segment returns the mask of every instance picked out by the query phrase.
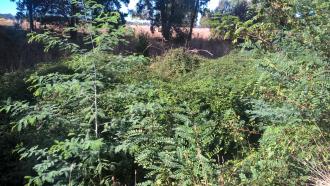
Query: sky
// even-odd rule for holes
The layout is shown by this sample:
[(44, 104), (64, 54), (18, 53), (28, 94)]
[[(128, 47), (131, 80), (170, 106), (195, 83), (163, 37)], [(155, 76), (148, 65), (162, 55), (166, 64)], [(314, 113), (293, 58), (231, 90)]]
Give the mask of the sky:
[[(124, 7), (121, 9), (125, 12), (128, 10), (134, 9), (136, 4), (137, 4), (138, 0), (130, 0), (130, 2), (128, 6), (129, 7)], [(208, 3), (208, 7), (212, 10), (214, 10), (217, 6), (218, 5), (220, 0), (210, 0), (209, 5)]]
[[(10, 13), (14, 15), (16, 14), (16, 3), (9, 0), (0, 0), (0, 13), (4, 14), (5, 13)], [(129, 10), (130, 9), (134, 9), (136, 4), (138, 0), (131, 0), (131, 1), (128, 6), (129, 7), (123, 7), (122, 10), (125, 11)], [(218, 4), (218, 2), (221, 0), (210, 0), (209, 5), (208, 5), (211, 10), (215, 9)]]
[[(134, 9), (136, 5), (139, 0), (130, 0), (130, 2), (127, 7), (122, 7), (121, 11), (127, 13), (129, 9), (130, 10)], [(209, 5), (208, 3), (208, 8), (212, 10), (214, 10), (217, 6), (218, 5), (220, 0), (210, 0)], [(145, 21), (143, 21), (136, 19), (132, 18), (129, 14), (126, 18), (127, 21), (131, 21), (136, 22), (145, 23)], [(201, 16), (200, 14), (198, 17), (198, 20), (200, 20)]]
[(16, 3), (14, 2), (9, 1), (11, 0), (0, 0), (0, 13), (4, 14), (6, 13), (10, 13), (14, 15), (16, 14)]

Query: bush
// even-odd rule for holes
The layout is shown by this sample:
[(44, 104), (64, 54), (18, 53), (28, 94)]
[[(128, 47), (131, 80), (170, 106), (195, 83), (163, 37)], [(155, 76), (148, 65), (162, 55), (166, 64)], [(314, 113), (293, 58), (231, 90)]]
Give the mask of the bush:
[(30, 100), (32, 99), (32, 95), (27, 89), (29, 85), (24, 81), (24, 78), (31, 72), (27, 71), (17, 71), (19, 72), (7, 73), (0, 75), (0, 80), (1, 84), (0, 85), (0, 92), (1, 92), (0, 96), (0, 100), (4, 100), (10, 97), (16, 100)]
[(145, 56), (149, 56), (149, 48), (150, 46), (149, 47), (150, 42), (149, 44), (149, 38), (150, 40), (148, 33), (140, 33), (137, 38), (137, 42), (135, 48), (137, 53)]
[(300, 124), (302, 125), (292, 125), (267, 127), (261, 139), (259, 148), (241, 161), (240, 160), (227, 162), (225, 166), (223, 166), (223, 172), (225, 172), (225, 177), (226, 185), (303, 185), (308, 182), (311, 169), (309, 166), (305, 166), (305, 162), (307, 162), (314, 165), (319, 163), (320, 159), (317, 158), (319, 153), (325, 154), (326, 152), (321, 151), (320, 147), (328, 144), (319, 144), (318, 142), (323, 140), (324, 135), (317, 126)]
[(197, 69), (202, 61), (202, 59), (196, 55), (190, 53), (184, 49), (182, 48), (177, 48), (179, 49), (174, 49), (167, 51), (164, 55), (160, 57), (157, 57), (153, 60), (155, 61), (151, 66), (152, 71), (153, 71), (160, 77), (164, 79), (174, 79), (186, 74)]
[[(316, 141), (326, 134), (329, 106), (328, 99), (327, 63), (311, 51), (300, 53), (264, 53), (255, 51), (243, 52), (234, 52), (217, 60), (206, 60), (191, 54), (183, 49), (175, 49), (160, 57), (156, 58), (149, 71), (149, 60), (141, 56), (128, 56), (110, 55), (102, 52), (86, 54), (85, 58), (75, 57), (59, 65), (43, 65), (29, 78), (35, 98), (33, 103), (14, 102), (4, 107), (4, 111), (13, 110), (11, 121), (15, 128), (33, 140), (23, 141), (31, 150), (21, 148), (21, 155), (29, 159), (36, 174), (29, 173), (31, 182), (38, 183), (41, 179), (45, 183), (66, 184), (72, 166), (76, 166), (72, 174), (77, 182), (91, 183), (95, 181), (110, 183), (113, 176), (126, 184), (133, 184), (134, 171), (137, 171), (137, 182), (146, 185), (277, 185), (304, 184), (308, 182), (311, 169), (305, 165), (304, 160), (319, 164), (329, 159), (319, 159), (313, 154), (321, 152)], [(99, 139), (89, 139), (84, 135), (93, 124), (93, 108), (91, 103), (93, 94), (91, 73), (94, 61), (97, 68), (98, 108), (100, 127)], [(96, 173), (94, 167), (100, 167)], [(41, 158), (38, 162), (34, 156)], [(96, 181), (96, 177), (103, 178)], [(130, 175), (125, 178), (121, 175)]]

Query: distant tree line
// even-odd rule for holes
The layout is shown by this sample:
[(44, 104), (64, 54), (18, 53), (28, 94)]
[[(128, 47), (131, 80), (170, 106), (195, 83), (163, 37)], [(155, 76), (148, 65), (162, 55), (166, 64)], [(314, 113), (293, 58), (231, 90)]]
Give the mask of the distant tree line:
[[(79, 20), (77, 15), (81, 14), (83, 1), (81, 0), (11, 0), (16, 2), (18, 11), (16, 17), (19, 19), (28, 18), (30, 26), (30, 30), (34, 32), (34, 21), (37, 20), (43, 23), (62, 22), (64, 21), (70, 25), (66, 25), (74, 28)], [(104, 11), (111, 12), (119, 12), (120, 8), (121, 8), (122, 4), (127, 4), (130, 0), (96, 0), (96, 2), (104, 6)], [(90, 13), (95, 15), (95, 11)], [(74, 33), (71, 34), (74, 35)]]
[[(167, 40), (172, 39), (174, 34), (184, 36), (185, 39), (190, 40), (192, 36), (193, 29), (196, 24), (198, 15), (199, 13), (203, 13), (207, 10), (206, 7), (209, 0), (140, 0), (137, 5), (137, 9), (132, 13), (137, 16), (150, 20), (151, 24), (151, 30), (153, 31), (155, 27), (160, 27), (163, 37)], [(74, 28), (79, 21), (78, 15), (81, 14), (83, 0), (11, 0), (16, 2), (18, 11), (16, 17), (19, 19), (27, 18), (29, 21), (30, 32), (35, 30), (34, 21), (38, 21), (43, 24), (52, 23), (67, 23), (70, 27)], [(117, 12), (121, 14), (122, 18), (122, 23), (124, 23), (124, 13), (120, 11), (121, 7), (128, 4), (130, 0), (96, 0), (95, 2), (104, 6), (104, 12)], [(76, 33), (72, 31), (71, 36), (76, 38)], [(95, 11), (90, 13), (96, 15)]]
[(0, 14), (0, 18), (11, 19), (15, 19), (15, 17), (11, 14)]
[(252, 18), (255, 14), (255, 12), (251, 10), (251, 6), (253, 5), (253, 1), (243, 0), (220, 0), (217, 6), (213, 11), (209, 10), (206, 10), (203, 14), (201, 19), (200, 24), (203, 27), (212, 27), (212, 23), (214, 23), (214, 21), (219, 21), (225, 17), (228, 16), (234, 16), (241, 20), (242, 21), (246, 21)]

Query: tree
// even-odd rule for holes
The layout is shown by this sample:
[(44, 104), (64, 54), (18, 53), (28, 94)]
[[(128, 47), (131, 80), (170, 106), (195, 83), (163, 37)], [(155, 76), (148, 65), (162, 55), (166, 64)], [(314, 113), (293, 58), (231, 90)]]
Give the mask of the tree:
[(210, 0), (195, 0), (192, 2), (194, 2), (191, 14), (189, 31), (188, 38), (188, 40), (191, 40), (192, 36), (193, 28), (197, 19), (197, 16), (200, 11), (202, 13), (204, 11), (204, 7), (206, 6), (209, 1)]
[[(327, 0), (319, 0), (315, 1), (309, 0), (296, 1), (292, 0), (261, 0), (252, 2), (250, 8), (242, 8), (247, 10), (246, 15), (241, 18), (240, 14), (237, 14), (238, 11), (231, 11), (229, 8), (229, 13), (224, 13), (220, 12), (217, 16), (213, 18), (212, 29), (216, 37), (224, 37), (226, 39), (230, 39), (235, 42), (244, 40), (248, 45), (270, 50), (282, 50), (283, 45), (279, 45), (283, 39), (291, 39), (290, 43), (295, 42), (316, 50), (321, 51), (324, 56), (329, 57), (329, 38), (330, 34), (329, 32), (330, 2)], [(239, 6), (240, 9), (245, 6)]]
[(194, 26), (197, 18), (198, 13), (204, 11), (203, 7), (206, 5), (209, 0), (193, 0), (195, 1), (187, 0), (180, 0), (182, 1), (174, 0), (140, 0), (138, 4), (138, 12), (143, 12), (146, 8), (149, 12), (148, 18), (151, 22), (151, 31), (156, 27), (161, 27), (162, 35), (166, 40), (170, 40), (172, 36), (173, 31), (181, 32), (181, 27), (189, 27), (188, 39), (191, 38), (193, 26)]
[(213, 14), (229, 15), (236, 16), (241, 20), (247, 20), (252, 17), (251, 16), (250, 14), (251, 2), (246, 0), (235, 0), (237, 1), (221, 0), (218, 5), (214, 11)]
[(149, 17), (148, 18), (151, 22), (151, 30), (153, 31), (154, 27), (161, 27), (161, 31), (163, 36), (166, 40), (170, 40), (172, 33), (172, 28), (182, 24), (183, 16), (184, 16), (183, 11), (184, 13), (183, 7), (179, 7), (179, 4), (174, 0), (140, 0), (138, 4), (138, 12), (142, 12), (144, 9), (148, 9), (149, 13)]
[(21, 17), (27, 12), (29, 19), (30, 31), (34, 31), (34, 20), (39, 18), (40, 22), (44, 22), (41, 20), (45, 18), (47, 14), (58, 18), (55, 19), (58, 19), (61, 17), (66, 18), (70, 16), (71, 8), (71, 4), (76, 0), (23, 0), (10, 0), (17, 3), (17, 16)]
[[(89, 12), (101, 12), (103, 6), (95, 3), (94, 1), (87, 0), (82, 4), (81, 29), (88, 30), (85, 39), (86, 43), (93, 46), (91, 50), (87, 51), (83, 48), (73, 43), (70, 43), (67, 38), (57, 33), (46, 32), (42, 33), (37, 33), (33, 32), (28, 35), (30, 42), (40, 42), (45, 45), (45, 50), (55, 47), (73, 53), (71, 67), (73, 71), (63, 74), (57, 69), (52, 73), (40, 74), (36, 73), (26, 80), (37, 86), (31, 89), (38, 100), (36, 103), (47, 109), (36, 111), (34, 104), (23, 105), (28, 106), (27, 110), (23, 109), (21, 104), (17, 102), (16, 108), (20, 107), (22, 112), (29, 111), (29, 126), (25, 125), (20, 125), (17, 129), (21, 131), (27, 132), (31, 126), (35, 132), (33, 135), (37, 141), (31, 140), (28, 144), (39, 144), (40, 146), (21, 148), (22, 158), (33, 159), (37, 156), (39, 161), (35, 161), (36, 165), (32, 167), (36, 173), (26, 177), (28, 181), (27, 185), (110, 185), (111, 179), (110, 175), (115, 174), (112, 169), (110, 159), (114, 159), (119, 156), (111, 155), (109, 146), (104, 149), (105, 145), (102, 132), (103, 122), (108, 121), (100, 104), (99, 97), (104, 93), (103, 90), (111, 84), (108, 78), (104, 79), (110, 72), (113, 68), (109, 66), (109, 59), (103, 56), (105, 52), (109, 52), (109, 48), (123, 42), (123, 36), (126, 30), (121, 26), (117, 28), (113, 26), (119, 21), (120, 17), (118, 13), (89, 16)], [(44, 82), (54, 81), (51, 86), (51, 93), (44, 89)], [(49, 99), (43, 96), (47, 94), (57, 94), (56, 99)], [(40, 130), (33, 127), (40, 124), (43, 125)], [(61, 109), (52, 109), (56, 107), (60, 105)], [(76, 109), (77, 113), (71, 109), (78, 106)], [(63, 104), (63, 101), (69, 101), (68, 104)], [(34, 83), (38, 78), (39, 84)], [(4, 111), (0, 108), (0, 115)], [(79, 130), (71, 130), (72, 127)], [(107, 139), (115, 139), (109, 136)], [(113, 61), (123, 62), (115, 59)], [(55, 79), (60, 80), (55, 83)], [(64, 109), (64, 105), (69, 106)], [(81, 93), (75, 92), (76, 89)], [(48, 115), (46, 118), (42, 116)], [(63, 155), (67, 153), (71, 155)]]
[[(78, 18), (77, 14), (81, 13), (81, 4), (84, 2), (81, 0), (10, 0), (17, 3), (18, 15), (24, 15), (25, 12), (27, 12), (29, 18), (30, 30), (33, 31), (34, 29), (34, 21), (37, 17), (41, 20), (46, 19), (46, 21), (51, 22), (65, 20), (69, 24), (70, 28), (70, 36), (74, 41), (77, 35), (77, 34), (74, 28), (78, 22)], [(128, 4), (130, 0), (97, 0), (95, 2), (103, 6), (103, 11), (108, 12), (120, 12), (121, 4)], [(94, 12), (95, 16), (98, 13)], [(123, 14), (121, 14), (123, 21)]]
[(122, 4), (126, 4), (126, 6), (129, 2), (129, 0), (96, 0), (97, 3), (103, 5), (106, 12), (107, 10), (108, 12), (115, 11), (119, 11), (122, 6)]
[[(34, 17), (33, 19), (34, 14), (34, 10), (38, 5), (41, 2), (37, 0), (17, 0), (17, 6), (19, 11), (21, 11), (21, 12), (26, 10), (28, 14), (30, 27), (30, 31), (33, 31), (34, 29)], [(10, 0), (14, 2), (16, 0)]]
[(72, 40), (76, 40), (77, 38), (77, 29), (76, 31), (75, 27), (78, 21), (78, 17), (77, 19), (76, 14), (78, 13), (79, 9), (79, 7), (77, 3), (76, 2), (72, 2), (71, 4), (70, 19), (70, 25), (68, 26), (72, 27), (70, 29), (70, 36)]

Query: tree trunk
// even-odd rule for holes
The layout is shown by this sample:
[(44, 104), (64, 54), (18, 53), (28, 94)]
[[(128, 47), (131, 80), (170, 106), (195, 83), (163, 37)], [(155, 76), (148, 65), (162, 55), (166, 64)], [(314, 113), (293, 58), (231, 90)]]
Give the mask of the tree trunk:
[(70, 36), (71, 40), (76, 41), (77, 39), (77, 31), (75, 27), (76, 26), (76, 22), (77, 20), (75, 14), (76, 16), (77, 10), (77, 5), (75, 3), (71, 3), (71, 8), (70, 23)]
[(193, 10), (190, 22), (190, 28), (188, 37), (188, 41), (190, 41), (192, 38), (193, 29), (195, 22), (198, 12), (199, 6), (199, 0), (195, 0), (194, 10)]
[(160, 8), (161, 16), (160, 16), (162, 28), (161, 29), (162, 34), (165, 40), (169, 40), (170, 38), (170, 29), (169, 25), (168, 14), (166, 4), (166, 2), (165, 2), (161, 4)]
[(29, 20), (30, 30), (31, 32), (34, 31), (34, 27), (33, 12), (33, 5), (31, 0), (29, 0), (28, 2), (27, 9), (28, 7)]

